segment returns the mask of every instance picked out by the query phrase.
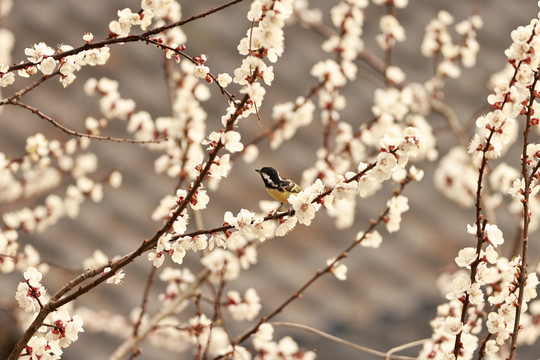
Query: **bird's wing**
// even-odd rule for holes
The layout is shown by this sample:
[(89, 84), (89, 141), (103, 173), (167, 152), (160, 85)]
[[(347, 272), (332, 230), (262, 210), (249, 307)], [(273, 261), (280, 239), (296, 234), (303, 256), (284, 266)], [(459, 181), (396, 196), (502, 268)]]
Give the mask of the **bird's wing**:
[(302, 189), (302, 188), (291, 180), (285, 180), (282, 184), (283, 188), (287, 191), (293, 193), (297, 193), (303, 190)]

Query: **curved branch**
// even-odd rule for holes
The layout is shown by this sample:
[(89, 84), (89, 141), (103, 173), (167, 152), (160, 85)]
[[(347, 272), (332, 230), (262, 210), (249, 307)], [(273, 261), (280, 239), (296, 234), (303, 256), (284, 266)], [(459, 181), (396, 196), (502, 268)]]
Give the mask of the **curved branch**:
[(291, 327), (307, 331), (330, 340), (357, 350), (365, 352), (385, 359), (386, 360), (413, 360), (417, 358), (405, 356), (393, 355), (394, 352), (403, 350), (415, 346), (420, 346), (431, 339), (424, 339), (409, 343), (392, 349), (385, 353), (366, 347), (356, 344), (322, 331), (315, 328), (300, 324), (287, 322), (272, 322), (271, 325), (275, 327)]
[(38, 109), (26, 104), (20, 102), (16, 100), (12, 100), (7, 102), (7, 104), (18, 106), (28, 110), (45, 120), (69, 135), (80, 137), (84, 137), (92, 139), (101, 140), (105, 140), (117, 142), (121, 142), (141, 144), (156, 143), (160, 143), (168, 139), (160, 139), (140, 140), (96, 135), (86, 133), (82, 133), (68, 128), (64, 126), (57, 121), (50, 117), (45, 114)]

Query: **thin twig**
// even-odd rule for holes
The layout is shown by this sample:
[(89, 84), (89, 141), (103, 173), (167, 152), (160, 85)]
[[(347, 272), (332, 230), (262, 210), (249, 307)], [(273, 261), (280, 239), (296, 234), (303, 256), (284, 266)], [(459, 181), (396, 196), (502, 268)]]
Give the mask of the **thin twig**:
[(515, 313), (514, 326), (511, 339), (511, 343), (509, 359), (512, 360), (516, 358), (518, 334), (521, 327), (520, 320), (523, 306), (525, 285), (528, 273), (527, 266), (528, 241), (529, 235), (529, 226), (531, 219), (529, 207), (529, 201), (532, 181), (535, 173), (538, 169), (540, 164), (537, 164), (529, 175), (527, 170), (528, 162), (527, 148), (529, 144), (528, 138), (532, 125), (531, 119), (533, 112), (533, 105), (536, 97), (535, 92), (535, 87), (538, 81), (540, 74), (536, 73), (532, 84), (530, 88), (530, 95), (529, 102), (527, 106), (526, 123), (525, 129), (523, 133), (523, 147), (521, 157), (521, 170), (524, 181), (524, 186), (522, 203), (523, 209), (523, 229), (521, 233), (522, 240), (521, 243), (522, 248), (521, 261), (517, 281), (519, 292), (517, 302), (515, 306)]
[(149, 332), (156, 328), (163, 319), (175, 312), (182, 303), (194, 295), (199, 288), (202, 282), (206, 280), (211, 273), (208, 269), (205, 268), (198, 274), (196, 279), (183, 293), (179, 295), (169, 303), (163, 307), (142, 326), (139, 331), (137, 336), (133, 336), (125, 340), (114, 352), (110, 357), (109, 360), (117, 360), (124, 359), (127, 354), (136, 346), (145, 339)]
[(393, 355), (393, 353), (407, 349), (416, 346), (420, 346), (431, 339), (426, 339), (420, 340), (394, 348), (385, 353), (366, 347), (356, 344), (322, 331), (312, 327), (296, 323), (286, 322), (271, 322), (270, 324), (275, 327), (291, 327), (307, 331), (330, 340), (357, 350), (362, 351), (389, 360), (413, 360), (417, 358), (405, 356)]
[(82, 133), (68, 128), (64, 126), (38, 109), (26, 104), (22, 103), (19, 101), (9, 101), (7, 104), (18, 106), (28, 110), (35, 114), (41, 118), (47, 121), (64, 132), (70, 135), (80, 137), (84, 137), (97, 140), (104, 140), (118, 142), (134, 143), (138, 144), (159, 143), (167, 139), (158, 139), (140, 140), (124, 138), (105, 136), (95, 135), (86, 133)]
[(153, 264), (149, 264), (151, 265), (151, 269), (149, 273), (143, 294), (141, 306), (141, 310), (138, 317), (133, 329), (133, 336), (137, 336), (143, 318), (145, 314), (151, 287), (154, 281), (155, 277), (155, 273), (157, 269)]
[(11, 96), (8, 98), (4, 99), (0, 101), (0, 106), (15, 102), (21, 99), (24, 95), (43, 83), (47, 80), (56, 75), (60, 74), (60, 70), (58, 70), (53, 73), (52, 74), (47, 76), (43, 76), (26, 87), (16, 92)]
[(393, 348), (388, 351), (386, 360), (388, 360), (392, 358), (395, 358), (393, 354), (396, 352), (401, 351), (414, 347), (422, 345), (432, 340), (428, 337), (427, 339), (423, 339), (407, 343)]
[(468, 142), (468, 138), (467, 134), (460, 123), (457, 115), (452, 107), (442, 101), (432, 97), (429, 97), (429, 102), (432, 109), (442, 115), (446, 119), (451, 130), (455, 135), (458, 139), (461, 145), (465, 147)]
[(212, 336), (212, 331), (218, 323), (218, 322), (221, 317), (221, 299), (226, 283), (225, 276), (227, 268), (228, 262), (227, 260), (224, 260), (223, 266), (220, 271), (219, 276), (220, 279), (217, 292), (214, 298), (214, 314), (212, 319), (208, 330), (207, 341), (205, 348), (204, 354), (202, 359), (204, 360), (208, 359), (209, 352), (211, 344)]
[[(181, 51), (177, 48), (174, 48), (157, 40), (147, 37), (144, 38), (145, 41), (165, 50), (169, 50), (183, 57), (191, 62), (196, 65), (200, 65), (195, 58)], [(221, 93), (225, 94), (229, 99), (230, 101), (234, 101), (236, 96), (230, 92), (222, 86), (221, 86), (217, 80), (217, 76), (216, 76), (209, 72), (207, 76), (210, 76), (214, 82), (220, 89)]]

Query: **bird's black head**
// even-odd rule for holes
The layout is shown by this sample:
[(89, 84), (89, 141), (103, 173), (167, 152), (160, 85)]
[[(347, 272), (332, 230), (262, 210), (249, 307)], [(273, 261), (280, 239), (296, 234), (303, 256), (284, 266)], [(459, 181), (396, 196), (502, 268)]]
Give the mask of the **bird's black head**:
[(260, 169), (256, 169), (256, 170), (261, 176), (264, 182), (266, 187), (273, 188), (279, 188), (279, 185), (282, 181), (277, 170), (271, 167), (264, 167)]

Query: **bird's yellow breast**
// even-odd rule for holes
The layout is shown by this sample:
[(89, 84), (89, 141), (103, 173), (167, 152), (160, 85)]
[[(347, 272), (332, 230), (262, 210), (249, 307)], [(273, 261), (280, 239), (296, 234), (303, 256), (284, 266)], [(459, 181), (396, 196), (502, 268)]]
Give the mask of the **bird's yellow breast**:
[(287, 199), (292, 193), (293, 192), (279, 190), (279, 189), (266, 188), (266, 189), (270, 196), (271, 196), (278, 201), (282, 203), (288, 203)]

